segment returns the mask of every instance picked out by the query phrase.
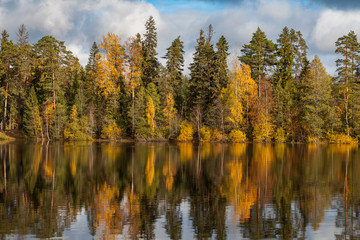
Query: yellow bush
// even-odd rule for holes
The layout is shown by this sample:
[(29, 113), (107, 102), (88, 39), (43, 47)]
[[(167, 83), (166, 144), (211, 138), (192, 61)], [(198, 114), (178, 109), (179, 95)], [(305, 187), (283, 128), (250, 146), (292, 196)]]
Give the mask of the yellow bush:
[(313, 144), (321, 142), (320, 141), (320, 139), (314, 136), (309, 136), (308, 139), (308, 143), (313, 143)]
[(208, 127), (204, 125), (200, 130), (200, 141), (210, 141), (211, 137), (211, 129)]
[(281, 127), (277, 129), (275, 135), (275, 141), (279, 143), (283, 143), (286, 142), (286, 135), (284, 129), (283, 131), (283, 127), (282, 129)]
[(194, 128), (193, 128), (192, 124), (187, 122), (188, 121), (183, 121), (180, 125), (180, 133), (177, 139), (179, 141), (187, 142), (188, 141), (192, 141), (193, 139)]
[(246, 139), (246, 135), (240, 130), (232, 130), (229, 135), (230, 140), (233, 142), (244, 142), (248, 139)]
[(212, 132), (211, 139), (211, 141), (219, 142), (223, 140), (223, 136), (221, 132), (220, 132), (216, 129), (215, 128)]
[(122, 133), (122, 130), (115, 122), (114, 120), (107, 125), (103, 127), (103, 129), (101, 137), (107, 139), (115, 140), (120, 138)]
[(327, 138), (330, 144), (331, 143), (348, 144), (357, 144), (358, 142), (359, 141), (355, 138), (352, 138), (352, 137), (342, 133), (332, 133), (328, 132), (327, 134)]

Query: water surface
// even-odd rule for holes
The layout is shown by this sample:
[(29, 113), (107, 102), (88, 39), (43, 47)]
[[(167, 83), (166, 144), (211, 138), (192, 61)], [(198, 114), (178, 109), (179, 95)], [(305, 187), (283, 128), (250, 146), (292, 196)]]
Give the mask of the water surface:
[(31, 239), (35, 238), (72, 239), (271, 239), (331, 239), (360, 238), (360, 156), (357, 145), (327, 145), (197, 144), (184, 143), (172, 144), (70, 143), (51, 142), (35, 143), (15, 142), (0, 145), (0, 239)]

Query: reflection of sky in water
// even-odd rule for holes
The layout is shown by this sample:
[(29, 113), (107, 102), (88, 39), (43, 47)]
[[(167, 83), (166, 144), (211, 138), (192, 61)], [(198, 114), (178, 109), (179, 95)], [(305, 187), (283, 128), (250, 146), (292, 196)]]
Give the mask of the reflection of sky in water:
[[(335, 234), (341, 234), (343, 229), (339, 229), (335, 225), (337, 214), (337, 209), (330, 209), (325, 210), (325, 216), (318, 229), (314, 231), (313, 227), (308, 223), (306, 227), (306, 231), (305, 238), (308, 239), (326, 240), (331, 239), (335, 239)], [(85, 209), (83, 207), (76, 217), (76, 220), (72, 223), (70, 228), (66, 228), (63, 235), (60, 239), (91, 239), (94, 237), (90, 235), (86, 213)], [(188, 200), (183, 200), (180, 205), (180, 209), (183, 219), (181, 229), (182, 227), (182, 239), (194, 239), (194, 232), (192, 224), (192, 219), (190, 219), (190, 204)], [(227, 239), (243, 239), (242, 231), (237, 220), (234, 224), (233, 215), (233, 210), (232, 206), (226, 206), (226, 225)], [(165, 229), (166, 220), (165, 213), (158, 217), (154, 225), (155, 239), (170, 239)], [(268, 217), (273, 218), (275, 213), (271, 204), (266, 204), (265, 216)], [(123, 233), (115, 237), (117, 239), (130, 239), (126, 234), (128, 230), (128, 224), (123, 228)], [(7, 235), (6, 239), (17, 239), (16, 235)], [(24, 239), (37, 239), (31, 235), (27, 235)], [(210, 239), (216, 239), (215, 231)], [(278, 223), (276, 227), (281, 227)], [(57, 239), (56, 237), (51, 239)], [(332, 199), (338, 198), (336, 197)]]
[[(82, 239), (103, 238), (128, 239), (146, 234), (143, 238), (170, 239), (169, 231), (185, 240), (200, 237), (216, 238), (217, 231), (227, 239), (288, 238), (327, 239), (344, 238), (346, 224), (348, 237), (358, 237), (360, 226), (359, 208), (360, 194), (358, 180), (360, 165), (357, 147), (352, 150), (346, 147), (333, 146), (329, 147), (287, 148), (278, 146), (230, 145), (226, 151), (224, 146), (200, 147), (191, 145), (175, 147), (148, 148), (144, 145), (137, 145), (135, 157), (137, 165), (128, 157), (127, 144), (122, 148), (105, 145), (100, 148), (65, 148), (64, 157), (58, 156), (37, 146), (30, 145), (28, 149), (37, 149), (40, 153), (29, 154), (27, 165), (23, 164), (20, 155), (16, 157), (17, 148), (11, 146), (15, 157), (8, 162), (8, 193), (1, 192), (2, 177), (0, 173), (0, 238), (11, 239), (34, 239), (38, 237), (57, 239)], [(345, 179), (349, 180), (347, 191), (348, 200), (345, 206), (344, 189)], [(31, 193), (25, 186), (31, 186), (32, 182), (39, 189)], [(87, 153), (92, 151), (97, 153), (92, 161), (88, 161)], [(152, 172), (152, 184), (148, 184), (146, 176), (147, 172)], [(245, 157), (247, 152), (254, 153), (248, 161)], [(329, 164), (329, 154), (334, 154), (334, 160)], [(131, 189), (134, 180), (135, 186), (134, 194)], [(224, 170), (218, 171), (222, 165)], [(22, 164), (26, 167), (18, 168)]]

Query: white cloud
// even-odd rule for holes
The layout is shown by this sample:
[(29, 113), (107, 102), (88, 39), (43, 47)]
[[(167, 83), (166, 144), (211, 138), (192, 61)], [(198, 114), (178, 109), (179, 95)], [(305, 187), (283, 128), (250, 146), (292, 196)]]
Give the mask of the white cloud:
[[(167, 14), (158, 10), (151, 4), (144, 1), (118, 0), (78, 0), (74, 1), (66, 0), (61, 1), (47, 0), (20, 0), (16, 1), (9, 1), (4, 4), (0, 5), (0, 27), (5, 28), (10, 32), (12, 38), (16, 37), (17, 28), (23, 23), (27, 26), (32, 41), (36, 41), (44, 35), (53, 35), (60, 40), (64, 40), (69, 49), (79, 58), (82, 65), (87, 63), (88, 55), (93, 41), (100, 42), (101, 36), (109, 32), (113, 32), (119, 35), (124, 43), (128, 37), (145, 32), (144, 25), (150, 15), (154, 16), (158, 32), (158, 58), (164, 56), (166, 49), (179, 34), (185, 46), (186, 69), (191, 61), (200, 28), (206, 29), (209, 24), (213, 24), (215, 32), (214, 44), (222, 34), (227, 38), (231, 49), (239, 50), (242, 46), (250, 41), (253, 32), (259, 27), (265, 32), (267, 36), (275, 42), (284, 26), (293, 28), (302, 32), (310, 48), (310, 53), (333, 54), (333, 47), (337, 38), (352, 29), (357, 30), (360, 26), (360, 12), (353, 12), (315, 9), (307, 8), (304, 4), (291, 0), (249, 0), (241, 1), (237, 4), (232, 4), (227, 8), (216, 11), (182, 10)], [(325, 64), (326, 68), (333, 69), (333, 66)]]
[(351, 30), (353, 30), (356, 32), (360, 32), (360, 11), (349, 11), (331, 10), (327, 10), (322, 12), (314, 28), (312, 35), (312, 40), (317, 49), (322, 52), (327, 53), (333, 53), (335, 50), (335, 43), (338, 38), (346, 34)]

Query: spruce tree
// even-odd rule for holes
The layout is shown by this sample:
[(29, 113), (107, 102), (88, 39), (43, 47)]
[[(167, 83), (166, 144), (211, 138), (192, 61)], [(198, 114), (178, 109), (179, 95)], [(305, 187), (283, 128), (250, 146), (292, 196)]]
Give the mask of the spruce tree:
[(149, 83), (156, 81), (155, 80), (158, 75), (159, 62), (158, 62), (156, 49), (157, 45), (157, 38), (156, 27), (154, 17), (150, 16), (145, 25), (146, 33), (144, 34), (144, 38), (142, 42), (143, 56), (143, 62), (142, 71), (143, 75), (142, 76), (142, 80), (146, 87)]
[(278, 44), (277, 56), (278, 58), (277, 67), (273, 81), (275, 86), (274, 93), (275, 108), (274, 109), (274, 117), (277, 127), (285, 130), (291, 140), (296, 140), (299, 136), (300, 127), (299, 124), (299, 89), (301, 77), (306, 71), (308, 63), (306, 55), (307, 46), (300, 32), (293, 29), (289, 29), (285, 27), (277, 40)]
[(215, 94), (215, 97), (219, 96), (220, 92), (222, 89), (227, 87), (229, 80), (228, 72), (229, 72), (228, 66), (227, 62), (229, 54), (229, 45), (225, 37), (221, 36), (216, 44), (215, 61), (215, 83), (216, 81), (214, 96)]
[(42, 121), (40, 114), (39, 106), (38, 101), (34, 87), (31, 87), (29, 94), (25, 102), (24, 110), (23, 123), (23, 129), (26, 135), (30, 137), (39, 137), (43, 138), (44, 136)]
[(314, 60), (310, 63), (309, 68), (304, 79), (302, 83), (301, 100), (302, 116), (302, 120), (301, 124), (304, 129), (309, 137), (317, 139), (322, 138), (327, 129), (330, 125), (332, 120), (331, 120), (333, 108), (330, 104), (331, 102), (331, 77), (327, 73), (318, 56), (315, 56)]
[(164, 57), (167, 61), (166, 62), (166, 69), (167, 73), (165, 85), (166, 91), (174, 92), (173, 93), (175, 101), (175, 107), (179, 112), (183, 108), (183, 104), (185, 100), (181, 94), (182, 88), (183, 74), (182, 74), (184, 63), (184, 48), (183, 43), (180, 39), (179, 35), (171, 44), (171, 46), (167, 48), (167, 52)]

